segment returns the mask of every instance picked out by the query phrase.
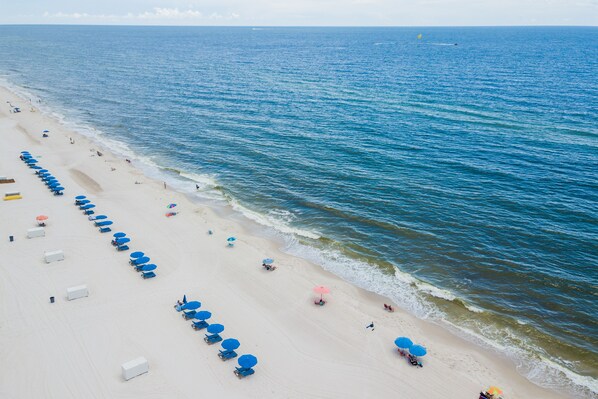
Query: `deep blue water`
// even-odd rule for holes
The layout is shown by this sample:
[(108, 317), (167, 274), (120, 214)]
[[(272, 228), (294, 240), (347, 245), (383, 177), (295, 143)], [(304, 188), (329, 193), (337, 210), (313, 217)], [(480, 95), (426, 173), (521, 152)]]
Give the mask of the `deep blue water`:
[(42, 107), (64, 116), (65, 123), (75, 123), (88, 134), (100, 134), (100, 139), (184, 191), (194, 191), (195, 181), (202, 185), (197, 197), (225, 201), (251, 218), (282, 230), (287, 252), (305, 256), (357, 284), (386, 295), (422, 317), (448, 321), (485, 340), (524, 364), (520, 370), (538, 383), (562, 387), (571, 383), (598, 393), (598, 52), (598, 28), (232, 28), (0, 26), (0, 75), (24, 92), (42, 100)]

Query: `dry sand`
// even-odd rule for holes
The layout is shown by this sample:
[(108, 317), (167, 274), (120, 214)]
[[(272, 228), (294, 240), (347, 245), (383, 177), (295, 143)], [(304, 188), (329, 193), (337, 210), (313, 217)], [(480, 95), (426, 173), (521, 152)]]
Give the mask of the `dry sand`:
[[(16, 179), (16, 183), (0, 185), (6, 191), (20, 190), (24, 199), (0, 202), (0, 398), (189, 398), (214, 396), (232, 398), (476, 398), (480, 389), (496, 384), (505, 390), (504, 398), (556, 398), (562, 396), (534, 385), (516, 372), (515, 366), (499, 355), (457, 337), (442, 328), (399, 310), (387, 314), (381, 305), (388, 300), (358, 288), (301, 259), (281, 253), (272, 242), (251, 235), (241, 224), (228, 220), (149, 179), (132, 165), (106, 152), (99, 158), (94, 151), (98, 146), (38, 112), (31, 112), (27, 102), (5, 89), (0, 89), (0, 174)], [(260, 359), (255, 374), (241, 381), (234, 376), (235, 359), (224, 363), (217, 356), (219, 345), (208, 346), (203, 340), (204, 332), (195, 332), (172, 306), (184, 294), (214, 314), (209, 322), (225, 324), (224, 338), (233, 337), (240, 340), (239, 354), (252, 353)], [(158, 267), (156, 279), (144, 280), (128, 264), (128, 252), (119, 253), (110, 245), (111, 233), (101, 234), (73, 203), (74, 195), (85, 194), (97, 205), (96, 214), (106, 214), (114, 221), (113, 232), (124, 231), (132, 238), (131, 249), (144, 251)], [(66, 188), (64, 196), (55, 197), (18, 157), (21, 150), (29, 150)], [(422, 368), (412, 367), (399, 355), (393, 341), (405, 334), (429, 349)], [(126, 382), (121, 377), (120, 364), (139, 356), (148, 358), (151, 372)], [(26, 230), (36, 226), (35, 217), (41, 213), (50, 216), (44, 238), (26, 239)], [(313, 286), (326, 285), (332, 289), (325, 307), (314, 306)], [(67, 302), (66, 288), (87, 283), (90, 297)], [(44, 251), (63, 249), (66, 260), (47, 264), (43, 260)], [(274, 257), (279, 269), (269, 273), (260, 266), (263, 258)], [(165, 218), (167, 203), (178, 203), (178, 216)], [(239, 238), (234, 248), (226, 248), (226, 237), (233, 235)], [(11, 114), (6, 100), (22, 107), (22, 113)], [(50, 137), (41, 139), (42, 129), (50, 129)], [(376, 326), (373, 332), (364, 327), (373, 320)], [(56, 296), (56, 303), (49, 304), (49, 296)]]

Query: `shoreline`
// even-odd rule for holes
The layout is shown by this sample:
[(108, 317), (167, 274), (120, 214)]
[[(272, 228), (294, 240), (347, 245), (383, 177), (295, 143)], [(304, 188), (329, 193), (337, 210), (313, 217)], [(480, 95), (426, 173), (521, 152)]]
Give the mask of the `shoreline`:
[[(92, 140), (66, 129), (58, 122), (50, 120), (41, 113), (31, 113), (25, 108), (21, 114), (7, 114), (5, 106), (2, 110), (2, 121), (18, 121), (13, 132), (20, 130), (27, 136), (14, 141), (11, 149), (3, 149), (3, 169), (14, 169), (14, 173), (22, 176), (30, 171), (19, 162), (17, 156), (20, 151), (27, 148), (34, 153), (44, 153), (43, 164), (49, 166), (60, 179), (69, 182), (62, 202), (71, 203), (73, 195), (82, 194), (91, 195), (97, 198), (98, 209), (107, 209), (106, 213), (120, 215), (113, 220), (128, 220), (131, 226), (123, 224), (121, 229), (128, 231), (136, 225), (139, 237), (153, 235), (139, 227), (139, 221), (122, 210), (127, 209), (131, 214), (139, 216), (138, 212), (127, 205), (127, 201), (137, 197), (134, 191), (141, 191), (150, 204), (143, 204), (141, 209), (154, 212), (160, 222), (165, 222), (162, 209), (157, 209), (156, 203), (178, 202), (183, 212), (167, 224), (154, 222), (156, 226), (163, 227), (180, 238), (182, 242), (188, 242), (177, 231), (183, 231), (194, 234), (197, 241), (208, 240), (206, 233), (208, 226), (216, 225), (215, 234), (220, 241), (229, 232), (237, 235), (240, 241), (232, 251), (201, 242), (202, 248), (235, 263), (243, 260), (246, 255), (255, 255), (254, 264), (262, 257), (273, 256), (281, 266), (273, 275), (259, 273), (259, 264), (242, 272), (227, 270), (229, 279), (239, 273), (251, 277), (251, 282), (258, 287), (270, 287), (271, 280), (286, 286), (278, 294), (294, 311), (307, 320), (314, 315), (313, 305), (309, 306), (312, 295), (309, 282), (316, 286), (321, 280), (334, 287), (330, 299), (330, 305), (322, 309), (330, 315), (320, 321), (342, 336), (344, 330), (330, 320), (338, 318), (339, 325), (356, 329), (346, 334), (348, 342), (363, 343), (374, 352), (368, 352), (368, 357), (378, 357), (389, 365), (396, 365), (400, 373), (390, 380), (410, 372), (418, 372), (417, 381), (423, 382), (430, 378), (436, 378), (452, 385), (451, 392), (441, 397), (472, 397), (486, 385), (499, 385), (505, 390), (505, 397), (528, 397), (541, 395), (548, 398), (561, 397), (556, 393), (537, 387), (516, 372), (514, 365), (507, 359), (458, 337), (437, 324), (417, 318), (400, 309), (391, 314), (384, 313), (382, 303), (390, 301), (378, 295), (356, 287), (338, 277), (307, 261), (281, 252), (275, 243), (262, 237), (253, 236), (243, 224), (236, 221), (223, 220), (211, 209), (193, 203), (185, 194), (168, 190), (164, 191), (160, 183), (152, 180), (117, 156), (104, 151), (104, 158), (92, 157), (89, 149), (98, 147)], [(426, 367), (422, 370), (399, 367), (405, 362), (395, 358), (393, 339), (402, 334), (410, 335), (418, 342), (422, 341), (430, 352), (423, 360)], [(278, 301), (270, 293), (255, 299), (256, 309), (265, 316), (266, 323), (286, 337), (294, 333), (284, 323), (285, 317), (268, 301)], [(276, 352), (267, 354), (254, 352), (260, 361), (252, 381), (259, 380), (262, 367), (271, 372), (278, 367), (270, 355), (286, 365), (288, 361), (280, 359)], [(169, 282), (178, 277), (179, 283), (185, 281), (184, 274), (196, 272), (188, 263), (166, 271)], [(321, 348), (321, 343), (313, 337), (295, 337), (297, 348)], [(336, 379), (338, 384), (336, 394), (353, 395), (357, 393), (340, 374)], [(344, 356), (344, 352), (337, 347), (335, 351), (311, 359), (314, 365)], [(363, 339), (362, 323), (368, 324), (371, 317), (376, 319), (376, 336)], [(155, 237), (145, 238), (146, 242), (155, 245), (165, 264), (172, 258), (164, 248), (159, 249), (161, 240)], [(31, 133), (42, 125), (50, 127), (51, 133), (49, 140), (43, 142)], [(422, 394), (426, 397), (437, 397), (435, 387), (427, 387), (421, 392), (415, 384), (408, 389), (411, 394)], [(89, 238), (88, 248), (107, 239), (92, 232)], [(247, 300), (252, 296), (246, 285), (237, 282), (236, 287), (246, 291), (239, 296)], [(219, 312), (226, 318), (228, 311), (237, 318), (244, 319), (232, 306)], [(38, 183), (38, 187), (25, 187), (19, 183), (19, 189), (40, 190), (42, 198), (49, 195)], [(399, 389), (398, 385), (380, 387), (377, 396), (386, 397), (387, 389)], [(364, 348), (343, 348), (356, 356), (364, 356)], [(0, 88), (3, 98), (15, 97), (15, 93), (8, 93), (6, 88)], [(310, 323), (308, 327), (316, 329), (317, 333), (326, 335), (321, 326)], [(223, 267), (229, 267), (220, 263), (216, 271), (203, 264), (214, 276)], [(29, 147), (17, 149), (15, 145), (22, 144), (25, 137), (29, 142)], [(108, 254), (107, 261), (114, 263), (111, 258), (124, 258), (119, 254)], [(194, 336), (188, 327), (181, 333), (185, 341), (187, 335)], [(62, 204), (65, 212), (73, 213), (73, 207)], [(194, 253), (181, 244), (180, 253)], [(163, 328), (186, 324), (178, 320)], [(69, 145), (68, 137), (75, 137), (75, 145)], [(133, 180), (143, 179), (143, 184), (135, 186)], [(289, 283), (284, 279), (290, 279), (302, 288)], [(158, 283), (162, 277), (160, 273), (157, 280), (150, 283)], [(295, 303), (297, 298), (302, 300), (298, 307)], [(244, 340), (242, 331), (237, 338)], [(217, 279), (213, 279), (213, 283), (222, 283)], [(134, 245), (131, 250), (141, 249)], [(195, 231), (202, 226), (204, 231)], [(177, 288), (184, 291), (185, 285)], [(248, 274), (256, 272), (258, 277)], [(165, 309), (170, 303), (162, 304)], [(79, 214), (73, 218), (82, 219)], [(471, 367), (475, 376), (470, 375)], [(404, 325), (410, 326), (406, 332)], [(379, 338), (383, 334), (389, 338)], [(464, 353), (456, 353), (456, 348)], [(167, 313), (160, 316), (173, 316)], [(309, 360), (304, 365), (311, 365)], [(487, 369), (492, 364), (493, 370)], [(177, 299), (173, 296), (171, 302)]]

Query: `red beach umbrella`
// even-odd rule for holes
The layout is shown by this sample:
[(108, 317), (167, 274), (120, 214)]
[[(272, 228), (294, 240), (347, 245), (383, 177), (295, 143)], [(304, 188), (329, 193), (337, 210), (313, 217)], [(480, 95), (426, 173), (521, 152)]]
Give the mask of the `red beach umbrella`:
[(44, 215), (40, 215), (36, 217), (36, 220), (39, 221), (44, 221), (48, 219), (48, 216)]
[(321, 295), (321, 301), (322, 299), (323, 294), (327, 294), (330, 293), (330, 289), (324, 286), (317, 286), (313, 288), (313, 290), (314, 292)]

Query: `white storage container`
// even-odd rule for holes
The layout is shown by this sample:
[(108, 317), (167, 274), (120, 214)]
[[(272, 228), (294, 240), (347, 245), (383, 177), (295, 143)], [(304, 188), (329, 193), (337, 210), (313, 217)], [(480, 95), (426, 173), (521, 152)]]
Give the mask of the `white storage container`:
[(27, 236), (28, 238), (43, 237), (45, 236), (45, 230), (43, 227), (39, 227), (37, 228), (32, 228), (27, 230)]
[(67, 288), (67, 299), (70, 300), (78, 299), (80, 298), (87, 297), (89, 294), (86, 284), (73, 287)]
[(135, 377), (148, 372), (149, 370), (149, 365), (147, 360), (143, 357), (140, 357), (122, 364), (122, 375), (125, 380), (129, 380)]
[(51, 263), (51, 262), (64, 260), (64, 254), (62, 250), (58, 250), (56, 251), (45, 252), (45, 255), (44, 253), (46, 263)]

